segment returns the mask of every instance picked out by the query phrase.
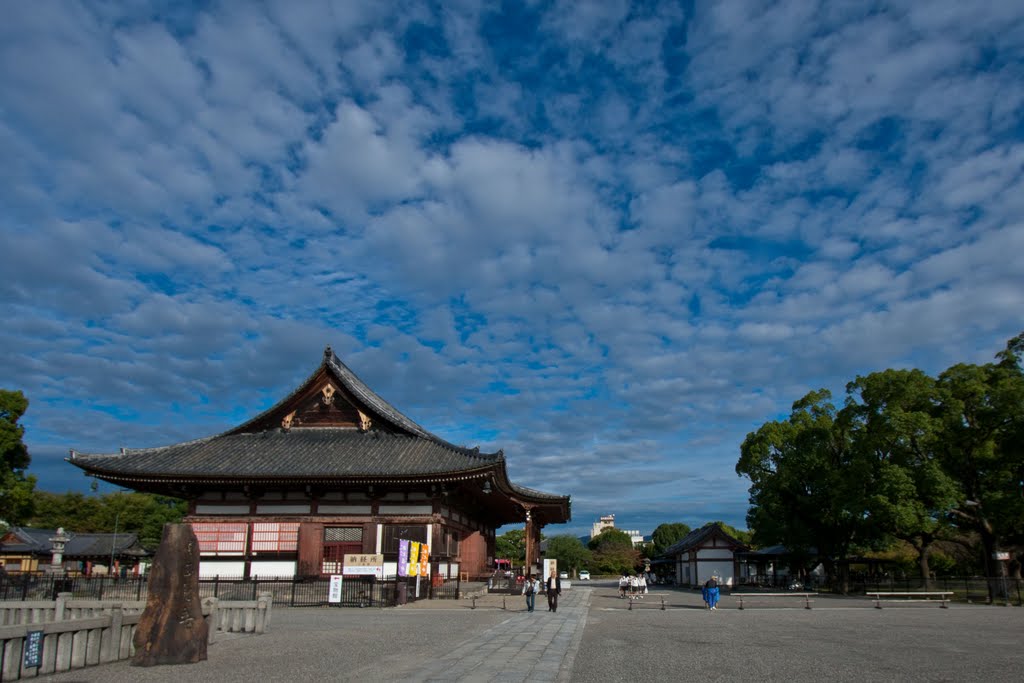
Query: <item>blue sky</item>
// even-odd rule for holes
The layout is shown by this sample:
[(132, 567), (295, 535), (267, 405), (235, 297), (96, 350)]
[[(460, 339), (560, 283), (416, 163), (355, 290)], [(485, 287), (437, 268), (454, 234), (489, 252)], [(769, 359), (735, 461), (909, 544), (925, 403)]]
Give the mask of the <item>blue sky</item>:
[(69, 448), (94, 452), (171, 443), (216, 433), (266, 408), (314, 370), (327, 343), (377, 392), (417, 422), (455, 443), (505, 450), (514, 481), (573, 497), (574, 521), (565, 531), (584, 533), (600, 514), (615, 513), (619, 526), (649, 532), (661, 521), (744, 523), (747, 483), (733, 472), (744, 436), (813, 388), (842, 389), (856, 375), (906, 365), (936, 373), (956, 362), (987, 362), (1024, 324), (1024, 4), (1009, 2), (514, 2), (377, 3), (331, 2), (78, 3), (9, 3), (0, 32), (0, 386), (23, 389), (32, 402), (24, 421), (40, 489), (85, 491), (89, 481), (63, 460)]

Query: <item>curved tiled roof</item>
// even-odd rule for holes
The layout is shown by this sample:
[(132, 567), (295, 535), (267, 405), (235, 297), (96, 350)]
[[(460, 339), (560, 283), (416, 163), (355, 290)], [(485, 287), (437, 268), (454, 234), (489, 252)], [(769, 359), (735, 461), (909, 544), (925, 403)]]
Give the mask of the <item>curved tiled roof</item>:
[(503, 456), (454, 447), (443, 441), (375, 431), (364, 432), (350, 428), (308, 428), (222, 435), (159, 448), (125, 449), (121, 454), (107, 455), (74, 454), (72, 463), (98, 474), (105, 473), (127, 476), (144, 476), (257, 478), (272, 477), (319, 478), (355, 478), (406, 475), (434, 475), (486, 468), (501, 461)]
[[(69, 461), (92, 475), (111, 481), (154, 488), (176, 483), (214, 481), (238, 483), (278, 481), (345, 482), (428, 480), (491, 479), (498, 488), (520, 499), (543, 505), (554, 504), (568, 512), (569, 498), (518, 486), (508, 479), (503, 452), (487, 453), (451, 444), (413, 422), (368, 387), (327, 346), (320, 366), (288, 396), (257, 416), (219, 435), (157, 448), (125, 449), (113, 454), (82, 454), (72, 451)], [(317, 393), (325, 372), (341, 386), (346, 401), (371, 418), (369, 429), (339, 422), (331, 426), (299, 423), (286, 430), (280, 418), (307, 404), (310, 396)]]
[[(145, 554), (135, 533), (123, 532), (118, 534), (110, 533), (86, 533), (64, 532), (68, 540), (63, 551), (64, 557), (93, 556), (110, 555), (112, 551), (119, 555), (126, 554)], [(56, 530), (25, 527), (12, 527), (7, 534), (9, 541), (1, 544), (4, 551), (10, 553), (20, 552), (43, 555), (51, 554), (53, 545), (50, 539), (56, 536)]]

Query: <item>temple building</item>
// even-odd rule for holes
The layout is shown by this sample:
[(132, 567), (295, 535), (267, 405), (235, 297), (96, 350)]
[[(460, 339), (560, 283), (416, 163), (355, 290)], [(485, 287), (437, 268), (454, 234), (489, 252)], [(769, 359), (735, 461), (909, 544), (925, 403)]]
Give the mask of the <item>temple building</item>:
[(309, 576), (342, 573), (345, 554), (383, 554), (385, 576), (396, 573), (399, 539), (428, 543), (430, 571), (434, 576), (475, 578), (485, 575), (493, 561), (496, 529), (507, 524), (525, 524), (528, 565), (538, 562), (541, 528), (570, 520), (570, 497), (532, 490), (509, 481), (504, 452), (487, 453), (449, 443), (416, 424), (367, 387), (328, 347), (319, 368), (289, 395), (267, 411), (220, 435), (156, 448), (125, 449), (109, 454), (72, 453), (67, 460), (90, 475), (122, 487), (187, 499), (189, 512), (184, 520), (192, 525), (201, 546), (201, 576), (244, 577)]

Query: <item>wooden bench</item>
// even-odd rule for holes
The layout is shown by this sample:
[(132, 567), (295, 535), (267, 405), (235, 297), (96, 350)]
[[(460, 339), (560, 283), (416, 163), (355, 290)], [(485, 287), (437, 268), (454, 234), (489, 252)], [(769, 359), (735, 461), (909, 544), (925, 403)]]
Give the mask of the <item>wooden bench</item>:
[(811, 597), (816, 594), (811, 593), (786, 592), (788, 593), (733, 593), (731, 597), (737, 598), (739, 601), (738, 609), (744, 610), (744, 599), (751, 600), (761, 598), (775, 598), (790, 597), (801, 598), (805, 601), (804, 609), (811, 609)]
[(875, 608), (882, 609), (881, 602), (933, 602), (937, 599), (940, 604), (940, 608), (948, 608), (947, 603), (954, 592), (931, 592), (910, 591), (906, 592), (869, 592), (865, 595), (875, 600)]

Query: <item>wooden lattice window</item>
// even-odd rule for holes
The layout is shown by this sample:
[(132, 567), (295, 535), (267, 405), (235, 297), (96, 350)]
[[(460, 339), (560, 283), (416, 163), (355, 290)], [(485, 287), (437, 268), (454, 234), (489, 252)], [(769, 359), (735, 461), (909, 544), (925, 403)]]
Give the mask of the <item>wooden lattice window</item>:
[(362, 553), (362, 527), (324, 527), (323, 556), (321, 574), (343, 574), (343, 560), (345, 554), (357, 554)]
[(299, 524), (293, 523), (259, 522), (253, 524), (252, 549), (253, 553), (270, 553), (297, 552)]
[(197, 538), (201, 555), (244, 555), (246, 547), (248, 524), (244, 523), (192, 523), (192, 529)]

